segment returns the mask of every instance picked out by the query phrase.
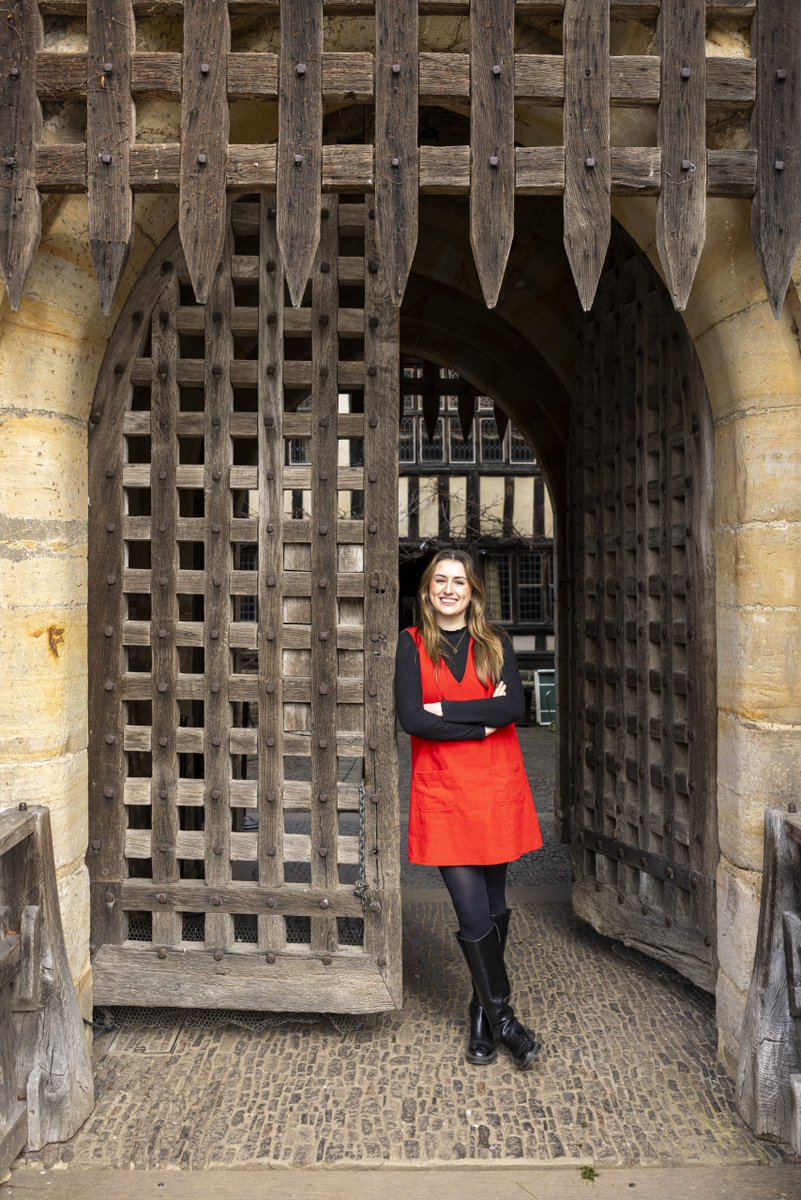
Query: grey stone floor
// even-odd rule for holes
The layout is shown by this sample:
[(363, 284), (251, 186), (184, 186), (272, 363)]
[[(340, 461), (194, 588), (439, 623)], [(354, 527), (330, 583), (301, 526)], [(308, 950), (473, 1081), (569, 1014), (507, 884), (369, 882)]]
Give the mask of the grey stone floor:
[[(548, 840), (545, 850), (516, 865), (512, 876), (514, 916), (508, 959), (518, 1009), (544, 1040), (544, 1055), (533, 1071), (519, 1074), (503, 1056), (489, 1068), (468, 1067), (463, 1058), (467, 977), (453, 937), (450, 904), (434, 870), (410, 867), (404, 880), (404, 1009), (336, 1029), (325, 1019), (302, 1025), (297, 1020), (258, 1030), (226, 1025), (205, 1014), (149, 1013), (95, 1039), (97, 1104), (93, 1117), (67, 1146), (49, 1148), (34, 1161), (41, 1168), (195, 1169), (285, 1166), (582, 1165), (610, 1166), (767, 1164), (782, 1161), (781, 1153), (752, 1136), (735, 1113), (732, 1084), (716, 1060), (713, 1000), (672, 972), (597, 935), (571, 915), (567, 852), (553, 838), (551, 808), (554, 734), (528, 729), (522, 737)], [(408, 779), (408, 745), (402, 745), (405, 775)]]

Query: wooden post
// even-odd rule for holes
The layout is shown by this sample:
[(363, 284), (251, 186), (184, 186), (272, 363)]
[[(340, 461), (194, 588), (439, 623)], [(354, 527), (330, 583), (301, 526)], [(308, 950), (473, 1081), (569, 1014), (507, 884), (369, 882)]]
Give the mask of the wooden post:
[(181, 120), (179, 229), (187, 265), (197, 301), (204, 304), (208, 296), (213, 277), (223, 251), (227, 225), (226, 193), (226, 168), (229, 127), (229, 110), (227, 100), (227, 55), (230, 48), (230, 30), (227, 0), (185, 0), (183, 7), (184, 32), (182, 113)]
[(611, 234), (611, 182), (610, 131), (609, 0), (596, 0), (591, 5), (582, 0), (565, 0), (564, 20), (565, 75), (563, 116), (565, 152), (564, 175), (564, 243), (582, 306), (586, 312), (591, 308)]
[(39, 244), (41, 232), (41, 205), (36, 183), (36, 146), (41, 139), (42, 115), (36, 89), (35, 62), (43, 40), (42, 21), (37, 0), (1, 0), (0, 12), (3, 34), (0, 38), (0, 152), (4, 156), (0, 166), (0, 270), (14, 311), (18, 307), (28, 272)]
[(470, 222), (471, 245), (486, 305), (491, 308), (497, 303), (514, 234), (515, 161), (514, 136), (514, 0), (473, 0), (470, 11), (471, 33), (470, 76), (471, 88)]
[(661, 55), (661, 99), (659, 109), (659, 143), (661, 147), (661, 186), (657, 207), (657, 243), (665, 276), (674, 305), (679, 311), (685, 308), (705, 240), (707, 165), (705, 127), (706, 69), (705, 46), (706, 0), (674, 0), (661, 6), (659, 24)]
[(756, 953), (743, 1025), (736, 1084), (736, 1101), (739, 1112), (757, 1135), (789, 1144), (797, 1154), (801, 1152), (801, 1012), (798, 1007), (798, 919), (801, 913), (801, 820), (778, 809), (765, 810), (764, 868)]
[[(8, 939), (0, 937), (0, 1171), (9, 1164), (27, 1141), (28, 1150), (39, 1150), (47, 1143), (71, 1138), (91, 1113), (94, 1103), (93, 1079), (83, 1022), (70, 973), (59, 908), (49, 811), (39, 807), (26, 811), (10, 810), (0, 813), (0, 911), (4, 911), (9, 925), (20, 932), (15, 953), (9, 953)], [(26, 1098), (20, 1106), (18, 1096)]]
[(796, 0), (762, 0), (755, 22), (755, 42), (757, 65), (757, 85), (753, 124), (753, 139), (757, 147), (757, 179), (752, 211), (752, 236), (775, 316), (780, 315), (801, 240), (801, 148), (798, 143), (798, 132), (801, 127), (801, 16)]
[(393, 303), (399, 306), (402, 300), (415, 251), (418, 234), (418, 152), (417, 142), (419, 63), (418, 48), (418, 0), (376, 0), (375, 111), (375, 203), (377, 240)]
[(322, 0), (293, 0), (280, 6), (281, 42), (279, 93), (279, 129), (277, 171), (277, 233), (292, 305), (300, 307), (319, 239), (320, 225), (322, 138)]
[(98, 279), (102, 310), (108, 313), (127, 262), (133, 235), (133, 199), (130, 187), (130, 150), (134, 135), (134, 114), (131, 90), (131, 62), (134, 45), (134, 17), (132, 0), (93, 0), (87, 7), (87, 125), (86, 136), (89, 201), (89, 234), (92, 259)]

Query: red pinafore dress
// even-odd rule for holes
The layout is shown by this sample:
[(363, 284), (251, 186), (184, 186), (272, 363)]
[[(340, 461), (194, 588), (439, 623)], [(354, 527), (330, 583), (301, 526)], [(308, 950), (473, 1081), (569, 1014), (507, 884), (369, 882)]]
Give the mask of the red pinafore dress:
[[(483, 740), (441, 741), (412, 737), (412, 775), (409, 829), (409, 860), (414, 863), (441, 866), (464, 865), (489, 865), (512, 861), (544, 844), (515, 726), (510, 724)], [(418, 647), (424, 704), (445, 700), (478, 700), (492, 697), (494, 685), (482, 683), (476, 672), (471, 638), (464, 678), (457, 682), (443, 657), (438, 674), (417, 628), (409, 630)]]

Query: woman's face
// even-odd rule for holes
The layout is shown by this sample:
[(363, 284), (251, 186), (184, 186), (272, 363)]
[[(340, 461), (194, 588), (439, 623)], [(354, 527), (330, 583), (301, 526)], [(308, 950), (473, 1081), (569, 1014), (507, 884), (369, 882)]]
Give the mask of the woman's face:
[(439, 623), (454, 628), (464, 624), (464, 619), (472, 594), (472, 588), (467, 579), (464, 565), (457, 560), (445, 559), (437, 563), (429, 588), (429, 596), (431, 603), (437, 614), (447, 619)]

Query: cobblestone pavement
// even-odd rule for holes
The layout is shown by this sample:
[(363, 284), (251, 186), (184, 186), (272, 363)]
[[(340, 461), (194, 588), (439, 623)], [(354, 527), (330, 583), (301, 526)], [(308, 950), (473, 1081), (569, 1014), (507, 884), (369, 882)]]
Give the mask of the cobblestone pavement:
[[(220, 1014), (147, 1013), (95, 1041), (97, 1104), (93, 1117), (69, 1145), (47, 1148), (40, 1163), (102, 1168), (182, 1168), (330, 1165), (540, 1164), (661, 1165), (769, 1163), (782, 1156), (750, 1133), (735, 1113), (732, 1084), (716, 1060), (713, 1001), (673, 972), (594, 933), (572, 915), (568, 900), (532, 903), (532, 896), (567, 891), (568, 852), (554, 841), (550, 808), (553, 734), (530, 729), (522, 735), (548, 838), (546, 851), (515, 866), (509, 965), (518, 1010), (544, 1039), (543, 1058), (531, 1072), (519, 1073), (503, 1055), (490, 1068), (469, 1067), (463, 1058), (468, 980), (454, 937), (451, 906), (434, 870), (410, 867), (404, 884), (404, 1010), (335, 1027), (323, 1018), (304, 1025), (297, 1020), (259, 1030), (220, 1024)], [(409, 746), (402, 747), (407, 778)]]

